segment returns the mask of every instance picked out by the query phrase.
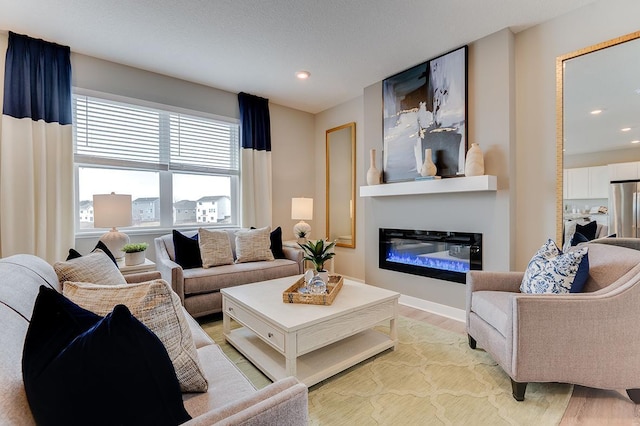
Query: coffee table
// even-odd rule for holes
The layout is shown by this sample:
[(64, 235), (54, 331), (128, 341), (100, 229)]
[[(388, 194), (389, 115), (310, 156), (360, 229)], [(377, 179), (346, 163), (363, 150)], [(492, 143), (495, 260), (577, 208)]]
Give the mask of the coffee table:
[[(294, 376), (307, 386), (315, 384), (387, 349), (395, 349), (397, 345), (397, 322), (399, 293), (345, 279), (341, 290), (332, 305), (291, 304), (282, 302), (282, 293), (300, 277), (294, 276), (222, 289), (223, 327), (225, 339), (273, 381), (289, 376)], [(373, 327), (388, 321), (390, 328), (389, 334), (373, 330)], [(239, 323), (242, 327), (232, 329), (231, 321)]]

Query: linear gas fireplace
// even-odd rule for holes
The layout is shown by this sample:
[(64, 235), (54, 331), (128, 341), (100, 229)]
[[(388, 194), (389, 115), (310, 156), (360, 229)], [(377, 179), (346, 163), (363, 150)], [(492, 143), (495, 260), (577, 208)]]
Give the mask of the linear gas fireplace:
[(395, 229), (379, 228), (379, 268), (413, 274), (461, 283), (465, 283), (466, 273), (470, 270), (482, 270), (482, 234), (478, 233)]

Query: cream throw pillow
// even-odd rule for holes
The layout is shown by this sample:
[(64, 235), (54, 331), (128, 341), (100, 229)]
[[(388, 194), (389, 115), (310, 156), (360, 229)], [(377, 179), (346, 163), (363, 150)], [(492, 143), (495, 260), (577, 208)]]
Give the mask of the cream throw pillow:
[(203, 268), (207, 268), (222, 265), (233, 264), (234, 262), (231, 246), (228, 235), (226, 231), (212, 231), (201, 228), (199, 228), (199, 245)]
[(190, 329), (182, 309), (178, 295), (173, 292), (166, 281), (160, 279), (142, 283), (111, 286), (72, 282), (64, 282), (62, 294), (81, 307), (102, 316), (111, 312), (116, 305), (121, 304), (126, 305), (134, 316), (158, 336), (165, 347), (173, 364), (182, 392), (207, 392), (208, 384), (203, 373)]
[(255, 261), (273, 261), (274, 257), (270, 247), (271, 242), (270, 237), (270, 227), (261, 228), (247, 231), (242, 231), (236, 232), (236, 263), (250, 262)]
[(118, 268), (108, 256), (101, 249), (97, 249), (93, 252), (81, 257), (62, 262), (55, 262), (54, 268), (61, 283), (66, 281), (83, 282), (105, 285), (113, 285), (126, 284), (126, 280)]

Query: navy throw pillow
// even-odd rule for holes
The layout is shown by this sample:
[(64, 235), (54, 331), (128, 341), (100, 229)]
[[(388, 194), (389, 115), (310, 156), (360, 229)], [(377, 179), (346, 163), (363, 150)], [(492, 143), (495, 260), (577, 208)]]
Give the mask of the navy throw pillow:
[(38, 425), (178, 425), (191, 418), (184, 408), (178, 380), (166, 350), (156, 335), (134, 317), (126, 306), (118, 305), (103, 318), (78, 306), (53, 289), (41, 285), (24, 343), (22, 363), (23, 378), (26, 394), (33, 415)]
[(199, 245), (198, 234), (196, 234), (192, 237), (188, 237), (178, 231), (173, 230), (173, 239), (175, 254), (175, 261), (184, 269), (188, 269), (202, 267), (202, 260)]
[(589, 276), (589, 266), (588, 251), (583, 257), (578, 267), (578, 270), (575, 277), (570, 289), (570, 293), (581, 293), (583, 290), (587, 280)]
[(578, 232), (575, 232), (571, 240), (571, 246), (575, 246), (581, 243), (590, 241), (584, 236), (584, 235)]
[[(114, 256), (107, 246), (101, 241), (98, 242), (92, 251), (93, 253), (97, 249), (103, 250), (102, 251), (118, 266), (117, 262)], [(83, 256), (79, 252), (72, 248), (71, 248), (68, 255), (66, 259), (67, 261), (73, 259), (78, 258)]]
[(270, 233), (271, 244), (270, 248), (275, 259), (282, 259), (286, 258), (283, 250), (282, 241), (282, 231), (279, 226)]
[(597, 230), (597, 222), (593, 221), (592, 221), (584, 225), (577, 224), (575, 232), (578, 233), (582, 234), (589, 241), (595, 239)]

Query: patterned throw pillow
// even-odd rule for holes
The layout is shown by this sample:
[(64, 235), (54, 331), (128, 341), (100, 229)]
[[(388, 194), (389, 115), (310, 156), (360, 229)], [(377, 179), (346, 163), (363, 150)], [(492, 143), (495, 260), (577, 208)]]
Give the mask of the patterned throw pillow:
[(199, 239), (199, 245), (203, 268), (207, 268), (222, 265), (233, 264), (234, 261), (228, 234), (226, 231), (210, 231), (200, 227), (198, 231)]
[(582, 289), (588, 277), (588, 247), (583, 247), (577, 250), (562, 253), (550, 238), (546, 243), (538, 250), (529, 263), (520, 287), (521, 293), (538, 294), (559, 294), (571, 292), (573, 286)]
[(270, 227), (261, 228), (247, 231), (240, 231), (236, 233), (236, 263), (250, 262), (255, 261), (273, 261), (274, 257), (270, 247), (271, 243), (270, 234)]
[(156, 334), (165, 347), (173, 364), (182, 392), (206, 392), (208, 385), (203, 373), (190, 329), (181, 306), (179, 297), (171, 289), (167, 282), (163, 280), (154, 280), (149, 282), (114, 286), (95, 285), (86, 283), (65, 282), (63, 286), (63, 294), (79, 306), (101, 316), (111, 312), (116, 305), (121, 304), (127, 306), (133, 315)]
[(95, 249), (93, 252), (81, 257), (62, 262), (55, 262), (54, 267), (60, 282), (70, 281), (83, 282), (106, 285), (115, 285), (126, 284), (126, 280), (118, 268), (108, 256), (101, 249)]

